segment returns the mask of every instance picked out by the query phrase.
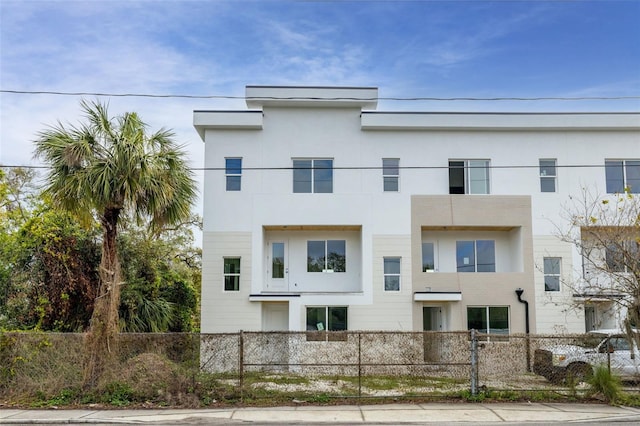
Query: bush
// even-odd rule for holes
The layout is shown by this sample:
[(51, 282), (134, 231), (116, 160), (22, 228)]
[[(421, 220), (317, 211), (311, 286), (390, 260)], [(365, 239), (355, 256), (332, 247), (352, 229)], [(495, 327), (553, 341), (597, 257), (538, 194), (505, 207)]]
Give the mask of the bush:
[(593, 375), (589, 380), (590, 388), (589, 394), (592, 396), (601, 396), (609, 403), (614, 403), (620, 399), (621, 395), (621, 382), (619, 378), (610, 372), (609, 368), (605, 365), (600, 365), (595, 368)]

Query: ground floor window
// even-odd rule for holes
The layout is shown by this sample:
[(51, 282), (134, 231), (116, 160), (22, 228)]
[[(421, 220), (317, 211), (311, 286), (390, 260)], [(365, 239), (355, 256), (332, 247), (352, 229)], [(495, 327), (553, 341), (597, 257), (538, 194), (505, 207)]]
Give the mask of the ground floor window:
[(348, 329), (347, 318), (347, 312), (348, 308), (345, 306), (315, 306), (306, 308), (306, 330), (312, 333), (307, 333), (307, 340), (321, 341), (328, 340), (346, 340), (346, 335), (337, 337), (325, 332), (330, 331), (344, 331)]
[(469, 330), (474, 329), (481, 333), (496, 335), (509, 335), (510, 330), (509, 323), (509, 310), (508, 306), (480, 306), (478, 307), (467, 307), (467, 316), (468, 328)]

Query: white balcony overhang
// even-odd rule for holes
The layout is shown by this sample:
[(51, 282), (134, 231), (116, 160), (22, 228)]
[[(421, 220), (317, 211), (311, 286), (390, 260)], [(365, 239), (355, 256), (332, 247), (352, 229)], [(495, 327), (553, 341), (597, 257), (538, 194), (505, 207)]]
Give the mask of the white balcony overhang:
[(294, 293), (262, 293), (258, 294), (253, 294), (249, 295), (249, 302), (279, 302), (288, 301), (293, 298), (300, 297), (300, 294)]
[(441, 302), (445, 301), (449, 302), (462, 301), (462, 292), (445, 292), (429, 291), (424, 292), (414, 292), (414, 301), (419, 302), (429, 301), (430, 302)]
[(625, 298), (626, 296), (622, 294), (610, 293), (580, 293), (578, 294), (573, 294), (573, 297), (576, 302), (594, 303), (599, 302), (611, 302)]

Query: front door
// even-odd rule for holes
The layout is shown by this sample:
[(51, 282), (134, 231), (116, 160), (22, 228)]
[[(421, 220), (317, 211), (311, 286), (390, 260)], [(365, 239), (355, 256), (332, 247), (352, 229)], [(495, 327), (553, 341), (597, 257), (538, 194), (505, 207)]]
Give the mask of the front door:
[[(424, 340), (424, 358), (425, 362), (432, 362), (436, 363), (441, 361), (444, 346), (446, 342), (444, 342), (444, 336), (440, 333), (425, 333)], [(423, 306), (423, 331), (442, 331), (442, 308), (439, 306)]]
[(267, 278), (266, 285), (268, 291), (288, 291), (288, 245), (286, 241), (271, 241), (268, 248), (267, 269)]
[(289, 328), (289, 306), (287, 302), (262, 302), (263, 318), (262, 331), (287, 331)]
[[(266, 332), (276, 332), (266, 334), (262, 336), (261, 343), (262, 363), (270, 366), (270, 369), (276, 371), (286, 371), (289, 363), (289, 341), (290, 335), (286, 332), (289, 328), (289, 306), (288, 302), (262, 302), (262, 330)], [(276, 333), (281, 330), (284, 333)]]
[(442, 308), (438, 306), (434, 307), (424, 306), (423, 309), (423, 331), (442, 331)]
[(588, 332), (597, 329), (596, 312), (595, 307), (592, 305), (586, 305), (585, 308), (585, 326), (586, 332)]

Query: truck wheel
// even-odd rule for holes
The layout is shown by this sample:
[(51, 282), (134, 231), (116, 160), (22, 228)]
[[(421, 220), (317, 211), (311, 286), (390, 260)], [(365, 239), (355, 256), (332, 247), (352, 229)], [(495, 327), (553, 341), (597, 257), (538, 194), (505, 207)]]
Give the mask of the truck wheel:
[(577, 383), (587, 381), (593, 374), (593, 370), (590, 364), (583, 362), (573, 362), (566, 367), (567, 371), (566, 380), (573, 380)]

